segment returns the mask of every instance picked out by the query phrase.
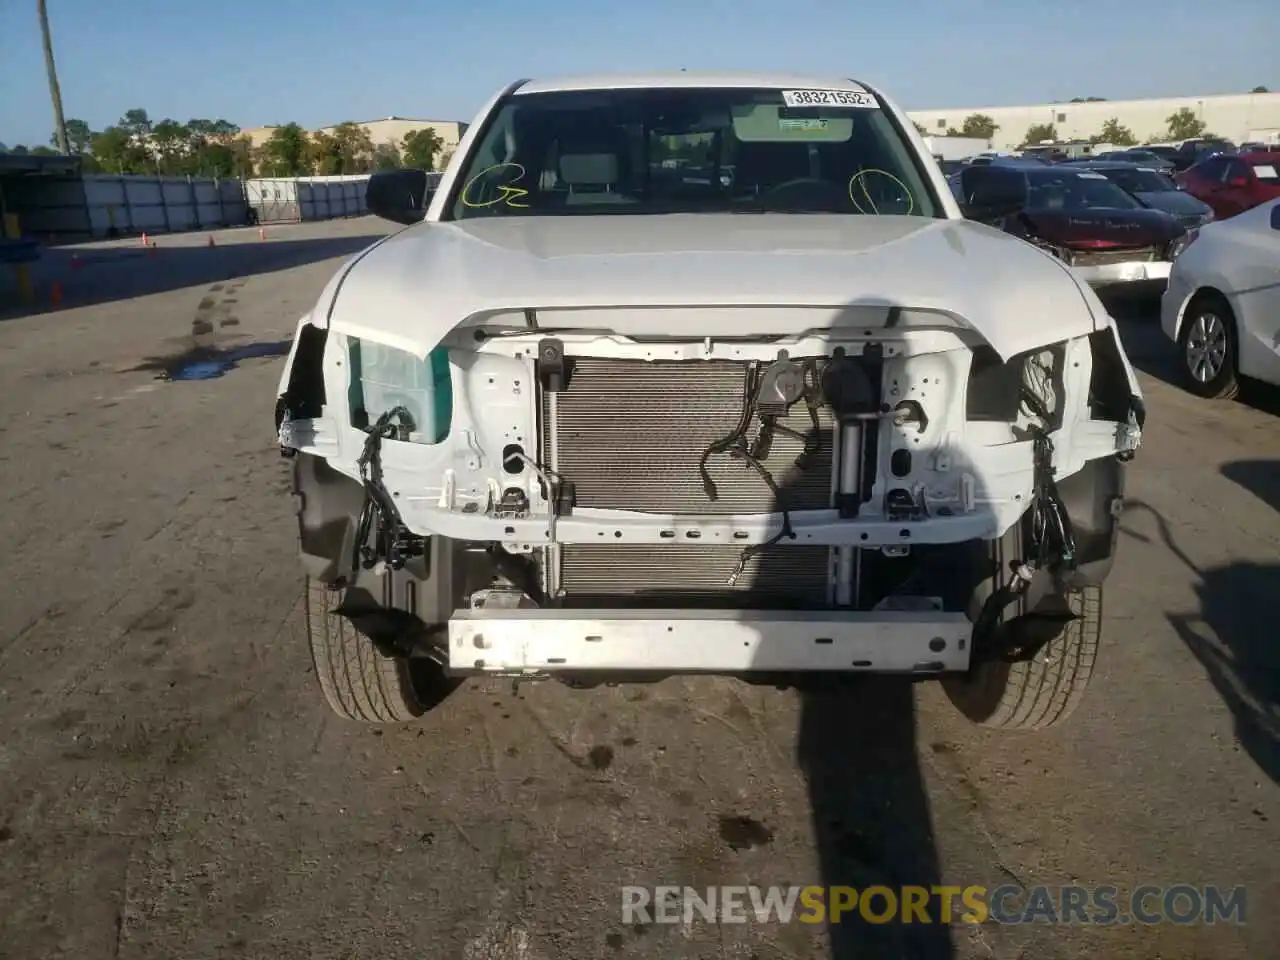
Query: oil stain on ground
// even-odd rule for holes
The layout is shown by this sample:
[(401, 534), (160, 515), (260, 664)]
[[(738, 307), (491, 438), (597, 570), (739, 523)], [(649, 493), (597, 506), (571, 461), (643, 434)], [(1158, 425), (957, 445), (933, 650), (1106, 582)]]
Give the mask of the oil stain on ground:
[(240, 320), (231, 313), (232, 306), (238, 302), (236, 294), (245, 281), (241, 279), (213, 285), (199, 303), (191, 327), (191, 347), (173, 356), (148, 358), (128, 371), (156, 371), (158, 379), (169, 381), (201, 381), (219, 378), (247, 359), (280, 357), (287, 355), (291, 346), (290, 340), (228, 345), (218, 343), (217, 329), (239, 325)]
[(290, 340), (244, 344), (230, 347), (194, 346), (185, 352), (169, 357), (152, 357), (133, 367), (127, 372), (156, 371), (158, 379), (169, 381), (194, 381), (215, 379), (236, 368), (240, 362), (248, 359), (281, 357), (287, 355), (291, 346)]
[(773, 831), (760, 821), (744, 816), (720, 816), (719, 821), (719, 836), (732, 850), (737, 851), (763, 846), (770, 843), (774, 837)]

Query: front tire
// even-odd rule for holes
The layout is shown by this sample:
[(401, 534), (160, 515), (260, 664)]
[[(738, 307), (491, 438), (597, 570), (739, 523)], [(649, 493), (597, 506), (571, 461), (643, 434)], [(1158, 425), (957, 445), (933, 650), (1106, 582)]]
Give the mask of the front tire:
[(1196, 297), (1189, 306), (1183, 320), (1179, 342), (1183, 373), (1190, 391), (1203, 398), (1224, 400), (1234, 398), (1239, 391), (1237, 372), (1237, 348), (1235, 318), (1227, 301), (1218, 294), (1205, 294)]
[(1035, 613), (1008, 621), (999, 629), (1052, 629), (1055, 635), (1030, 660), (1013, 662), (994, 660), (981, 663), (965, 675), (943, 678), (943, 688), (954, 706), (969, 719), (983, 726), (1005, 729), (1040, 730), (1063, 723), (1079, 706), (1096, 664), (1102, 625), (1102, 585), (1091, 585), (1062, 597), (1073, 618), (1057, 621), (1040, 619)]
[(371, 724), (405, 723), (420, 717), (456, 685), (439, 677), (433, 678), (448, 689), (432, 690), (429, 675), (435, 668), (435, 664), (402, 656), (387, 656), (378, 650), (373, 640), (356, 629), (349, 619), (338, 611), (345, 592), (308, 577), (305, 595), (306, 633), (317, 677), (325, 699), (331, 709), (344, 719)]

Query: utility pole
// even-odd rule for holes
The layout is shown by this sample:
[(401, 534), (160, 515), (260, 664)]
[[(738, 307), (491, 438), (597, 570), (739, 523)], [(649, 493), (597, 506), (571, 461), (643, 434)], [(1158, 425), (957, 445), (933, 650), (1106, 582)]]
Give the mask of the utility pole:
[(42, 35), (44, 52), (55, 121), (55, 136), (58, 152), (66, 156), (70, 153), (60, 92), (53, 53), (46, 0), (37, 0), (38, 12)]

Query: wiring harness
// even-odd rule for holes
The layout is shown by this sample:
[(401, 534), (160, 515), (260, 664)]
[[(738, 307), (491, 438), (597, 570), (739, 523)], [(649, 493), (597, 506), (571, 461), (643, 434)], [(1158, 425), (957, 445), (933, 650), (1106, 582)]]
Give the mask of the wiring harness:
[[(799, 469), (809, 469), (820, 450), (819, 389), (815, 364), (810, 361), (803, 366), (803, 397), (814, 429), (806, 436), (777, 421), (785, 409), (761, 412), (761, 391), (766, 382), (766, 371), (755, 361), (748, 365), (744, 378), (742, 407), (738, 423), (730, 433), (708, 446), (699, 460), (699, 472), (705, 494), (713, 503), (719, 499), (718, 489), (707, 467), (711, 456), (724, 455), (740, 461), (757, 474), (772, 492), (782, 517), (781, 529), (768, 540), (744, 548), (728, 581), (731, 587), (741, 577), (752, 557), (785, 539), (795, 539), (790, 510), (785, 494), (764, 464), (772, 447), (774, 437), (780, 433), (800, 440), (805, 446), (795, 462)], [(754, 440), (748, 441), (748, 433), (758, 416), (760, 423)]]
[(381, 414), (370, 427), (358, 464), (365, 497), (358, 524), (352, 559), (352, 569), (373, 569), (381, 563), (392, 569), (401, 569), (410, 558), (423, 555), (425, 551), (425, 539), (414, 535), (404, 526), (397, 509), (383, 482), (381, 458), (381, 444), (384, 439), (407, 439), (414, 426), (412, 415), (404, 406), (397, 406)]

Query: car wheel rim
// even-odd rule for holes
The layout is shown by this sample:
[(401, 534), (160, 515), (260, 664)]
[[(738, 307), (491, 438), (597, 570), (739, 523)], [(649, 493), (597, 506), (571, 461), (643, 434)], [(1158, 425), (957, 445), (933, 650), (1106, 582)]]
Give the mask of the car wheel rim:
[(1193, 377), (1200, 383), (1209, 383), (1222, 371), (1226, 359), (1227, 341), (1225, 326), (1222, 320), (1214, 313), (1203, 313), (1194, 318), (1187, 340), (1186, 355), (1187, 367)]

